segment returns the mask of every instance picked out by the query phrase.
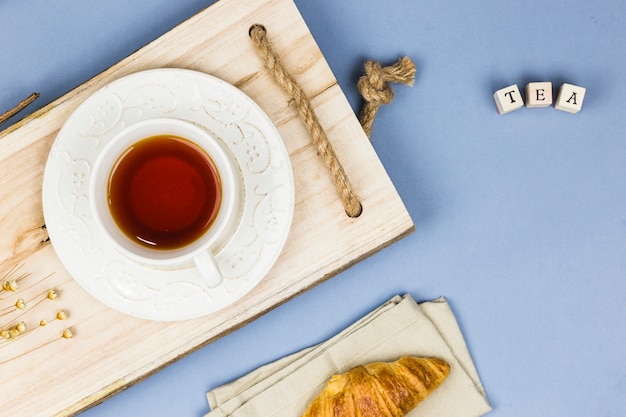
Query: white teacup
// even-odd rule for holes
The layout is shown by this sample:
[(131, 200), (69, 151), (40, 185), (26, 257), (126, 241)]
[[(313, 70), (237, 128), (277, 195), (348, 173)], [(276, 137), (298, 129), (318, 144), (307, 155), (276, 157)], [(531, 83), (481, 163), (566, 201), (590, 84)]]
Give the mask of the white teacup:
[[(207, 286), (216, 287), (223, 279), (214, 254), (231, 234), (241, 212), (242, 188), (231, 156), (223, 145), (202, 128), (192, 123), (176, 119), (159, 118), (139, 122), (122, 130), (105, 145), (95, 162), (89, 188), (91, 209), (97, 226), (113, 247), (126, 257), (150, 267), (172, 269), (195, 264)], [(209, 168), (186, 160), (188, 156), (175, 150), (141, 151), (149, 140), (153, 149), (159, 149), (154, 138), (174, 137), (182, 141), (177, 146), (190, 146), (193, 157), (207, 156), (217, 172), (221, 202), (213, 202), (209, 181), (214, 172), (208, 172)], [(199, 201), (206, 207), (217, 207), (217, 214), (210, 218), (208, 209), (200, 209), (193, 205)], [(193, 226), (194, 222), (205, 226), (200, 228)], [(179, 242), (180, 236), (187, 236)]]

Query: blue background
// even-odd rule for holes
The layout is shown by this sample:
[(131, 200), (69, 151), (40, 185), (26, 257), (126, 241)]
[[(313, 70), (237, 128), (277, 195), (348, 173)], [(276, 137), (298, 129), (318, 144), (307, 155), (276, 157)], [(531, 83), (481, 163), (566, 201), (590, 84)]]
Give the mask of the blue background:
[[(123, 416), (202, 416), (208, 409), (204, 392), (244, 374), (260, 365), (330, 337), (397, 293), (411, 293), (418, 301), (446, 296), (454, 309), (494, 409), (491, 416), (625, 416), (626, 408), (626, 116), (625, 1), (510, 0), (417, 2), (413, 1), (297, 0), (297, 4), (355, 111), (362, 105), (355, 86), (366, 58), (389, 64), (406, 54), (417, 63), (415, 87), (395, 86), (396, 101), (380, 109), (371, 140), (416, 224), (415, 233), (231, 334), (199, 350), (82, 415), (86, 417)], [(96, 75), (213, 2), (192, 0), (20, 1), (0, 0), (0, 113), (36, 90), (43, 94), (25, 113), (39, 108)], [(552, 81), (556, 90), (564, 81), (587, 88), (582, 111), (574, 115), (550, 108), (520, 110), (500, 116), (491, 96), (498, 89), (516, 83), (522, 89), (528, 81)]]

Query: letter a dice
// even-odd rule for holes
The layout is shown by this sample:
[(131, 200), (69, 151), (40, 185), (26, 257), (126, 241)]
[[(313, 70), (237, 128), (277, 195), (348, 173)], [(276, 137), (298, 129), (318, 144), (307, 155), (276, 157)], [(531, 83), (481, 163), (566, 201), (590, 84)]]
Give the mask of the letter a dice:
[(521, 95), (517, 85), (515, 84), (510, 86), (506, 87), (495, 92), (493, 96), (497, 107), (498, 113), (502, 115), (503, 114), (516, 110), (524, 106), (524, 102)]
[(585, 88), (567, 83), (564, 83), (560, 88), (555, 103), (555, 109), (572, 113), (576, 113), (581, 110), (586, 90)]

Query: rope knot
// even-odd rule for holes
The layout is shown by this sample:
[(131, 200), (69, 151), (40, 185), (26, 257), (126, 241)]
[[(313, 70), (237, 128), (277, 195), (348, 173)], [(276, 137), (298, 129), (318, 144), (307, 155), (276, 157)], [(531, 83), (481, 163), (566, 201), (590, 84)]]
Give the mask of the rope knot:
[(381, 105), (390, 103), (394, 99), (394, 94), (385, 76), (384, 70), (378, 61), (367, 61), (365, 64), (365, 75), (358, 80), (357, 87), (363, 98), (367, 101)]
[(393, 65), (386, 67), (382, 67), (380, 63), (370, 60), (366, 61), (365, 66), (365, 74), (357, 81), (357, 87), (360, 93), (366, 102), (361, 113), (361, 123), (368, 137), (371, 135), (371, 130), (374, 119), (379, 107), (384, 104), (388, 104), (395, 98), (389, 82), (401, 83), (412, 86), (416, 71), (414, 63), (407, 57), (402, 57)]

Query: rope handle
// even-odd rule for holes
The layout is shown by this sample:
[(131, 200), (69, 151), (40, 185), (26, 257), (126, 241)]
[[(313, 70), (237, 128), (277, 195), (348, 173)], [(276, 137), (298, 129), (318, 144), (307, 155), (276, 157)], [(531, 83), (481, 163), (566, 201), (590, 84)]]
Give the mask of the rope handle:
[(319, 154), (323, 159), (331, 173), (333, 179), (347, 215), (354, 218), (359, 216), (362, 212), (362, 207), (343, 168), (338, 159), (321, 125), (310, 101), (302, 89), (295, 80), (284, 68), (275, 49), (266, 36), (266, 30), (264, 26), (257, 24), (251, 27), (249, 33), (258, 55), (265, 67), (279, 85), (289, 94), (296, 104), (298, 112), (311, 136)]
[[(322, 157), (330, 172), (346, 213), (350, 217), (355, 218), (361, 215), (363, 208), (321, 125), (310, 101), (295, 79), (288, 73), (282, 65), (278, 54), (267, 37), (267, 32), (264, 26), (260, 24), (250, 26), (249, 33), (259, 57), (267, 70), (274, 79), (290, 96), (296, 104), (298, 112), (311, 136), (318, 153)], [(403, 57), (395, 64), (389, 67), (383, 67), (376, 61), (367, 61), (365, 65), (365, 75), (361, 77), (357, 85), (360, 92), (366, 102), (361, 112), (360, 121), (368, 139), (371, 135), (373, 121), (380, 106), (392, 102), (394, 95), (388, 82), (401, 82), (412, 86), (415, 73), (415, 67), (412, 61), (407, 57)]]

